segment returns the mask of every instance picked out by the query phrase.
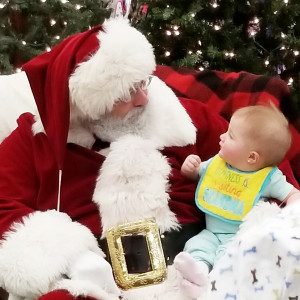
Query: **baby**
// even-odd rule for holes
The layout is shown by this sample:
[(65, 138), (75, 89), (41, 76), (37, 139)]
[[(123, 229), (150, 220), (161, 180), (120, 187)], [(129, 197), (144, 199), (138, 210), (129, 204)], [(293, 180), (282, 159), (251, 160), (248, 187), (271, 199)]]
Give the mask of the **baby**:
[(208, 280), (208, 274), (216, 262), (225, 251), (226, 247), (238, 230), (243, 218), (257, 202), (269, 198), (274, 198), (288, 204), (293, 201), (300, 198), (300, 191), (288, 182), (280, 170), (276, 167), (284, 158), (291, 145), (291, 136), (288, 122), (280, 111), (273, 105), (259, 105), (245, 107), (238, 110), (232, 116), (227, 132), (220, 136), (220, 150), (218, 154), (203, 163), (198, 155), (189, 155), (185, 160), (181, 168), (182, 175), (192, 180), (196, 180), (200, 178), (195, 196), (196, 206), (205, 213), (206, 221), (206, 228), (198, 234), (187, 241), (184, 250), (175, 257), (174, 263), (175, 267), (182, 275), (181, 289), (188, 296), (192, 298), (200, 297), (206, 291)]

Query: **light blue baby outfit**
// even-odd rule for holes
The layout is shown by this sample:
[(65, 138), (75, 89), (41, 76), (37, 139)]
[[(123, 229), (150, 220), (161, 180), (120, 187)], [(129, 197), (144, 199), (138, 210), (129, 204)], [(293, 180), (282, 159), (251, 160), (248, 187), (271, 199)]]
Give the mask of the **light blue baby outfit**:
[[(206, 221), (206, 229), (203, 230), (198, 234), (190, 239), (186, 242), (184, 250), (192, 255), (195, 260), (206, 262), (211, 269), (215, 263), (224, 253), (228, 244), (239, 229), (239, 224), (228, 221), (206, 213), (205, 215)], [(264, 201), (270, 198), (278, 199), (279, 201), (283, 201), (292, 190), (294, 186), (287, 182), (285, 176), (276, 166), (271, 175), (267, 178), (260, 196), (259, 201)], [(201, 176), (205, 174), (209, 165), (214, 158), (214, 157), (201, 163), (199, 173), (201, 182)], [(252, 174), (256, 172), (248, 172)], [(229, 165), (228, 168), (232, 169)], [(234, 171), (241, 172), (236, 170)]]

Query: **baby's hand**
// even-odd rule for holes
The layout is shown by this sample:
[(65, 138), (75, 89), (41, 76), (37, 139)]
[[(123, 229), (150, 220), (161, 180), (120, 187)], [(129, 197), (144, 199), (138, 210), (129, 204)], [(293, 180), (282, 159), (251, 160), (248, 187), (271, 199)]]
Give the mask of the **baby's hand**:
[(199, 174), (198, 172), (201, 161), (200, 157), (197, 155), (192, 154), (187, 157), (182, 165), (181, 170), (181, 174), (186, 177), (193, 180), (197, 180), (199, 178)]

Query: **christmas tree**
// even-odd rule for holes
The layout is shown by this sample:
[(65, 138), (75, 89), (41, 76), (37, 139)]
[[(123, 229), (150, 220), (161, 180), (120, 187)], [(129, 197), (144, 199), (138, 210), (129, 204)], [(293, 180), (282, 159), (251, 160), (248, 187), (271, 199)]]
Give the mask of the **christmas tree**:
[(200, 70), (211, 69), (226, 71), (243, 71), (280, 77), (287, 82), (300, 103), (300, 7), (299, 0), (170, 0), (70, 0), (1, 0), (0, 5), (0, 74), (8, 74), (18, 71), (22, 64), (43, 51), (48, 51), (56, 44), (67, 36), (84, 30), (96, 24), (100, 24), (114, 12), (129, 18), (133, 25), (143, 32), (154, 46), (158, 64), (163, 64)]
[(251, 0), (247, 1), (235, 0), (197, 0), (191, 1), (174, 0), (170, 1), (160, 0), (147, 1), (147, 12), (139, 12), (140, 17), (133, 20), (134, 25), (145, 33), (149, 40), (154, 45), (157, 62), (161, 64), (192, 68), (200, 70), (211, 69), (226, 71), (246, 71), (258, 74), (266, 74), (272, 76), (279, 76), (288, 83), (300, 102), (300, 5), (299, 0)]
[(110, 10), (107, 6), (107, 2), (94, 0), (2, 0), (0, 3), (0, 74), (9, 74), (19, 70), (23, 63), (37, 55), (45, 51), (49, 51), (52, 47), (70, 35), (87, 29), (94, 25), (103, 23), (104, 19), (110, 17)]

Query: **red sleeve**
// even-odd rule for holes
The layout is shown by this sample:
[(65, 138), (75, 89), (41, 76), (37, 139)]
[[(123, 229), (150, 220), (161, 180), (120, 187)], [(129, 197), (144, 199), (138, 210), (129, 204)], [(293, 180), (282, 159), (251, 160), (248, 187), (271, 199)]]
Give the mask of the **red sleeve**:
[(0, 236), (8, 229), (12, 222), (20, 220), (23, 216), (32, 212), (34, 207), (34, 201), (38, 183), (36, 178), (32, 150), (32, 141), (33, 135), (31, 131), (31, 126), (33, 118), (30, 114), (22, 115), (18, 121), (19, 127), (8, 137), (0, 144), (0, 230)]
[(95, 298), (91, 297), (85, 297), (81, 296), (75, 297), (71, 295), (71, 294), (64, 290), (56, 290), (58, 291), (54, 291), (42, 296), (43, 297), (37, 298), (40, 300), (75, 300), (73, 299), (82, 300), (95, 300)]

